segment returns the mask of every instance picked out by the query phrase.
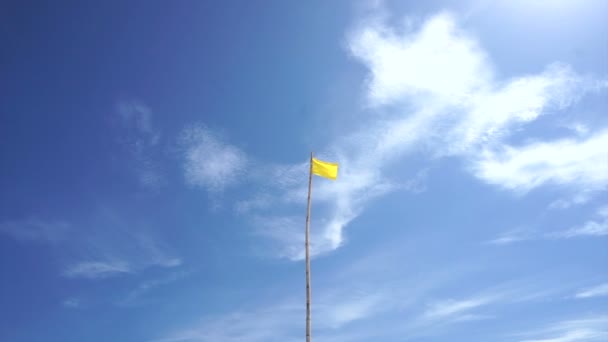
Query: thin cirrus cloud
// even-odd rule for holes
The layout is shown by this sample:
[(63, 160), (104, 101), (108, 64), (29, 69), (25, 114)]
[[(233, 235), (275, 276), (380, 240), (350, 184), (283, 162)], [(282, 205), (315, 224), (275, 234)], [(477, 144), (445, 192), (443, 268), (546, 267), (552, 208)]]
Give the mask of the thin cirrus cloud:
[(188, 276), (189, 272), (180, 271), (176, 271), (165, 276), (154, 279), (146, 280), (142, 282), (132, 290), (127, 293), (123, 298), (116, 302), (116, 305), (126, 307), (131, 306), (135, 306), (145, 301), (147, 295), (161, 287), (169, 285)]
[(583, 289), (578, 292), (575, 294), (575, 298), (583, 299), (584, 298), (590, 298), (595, 297), (608, 296), (608, 283), (604, 283), (590, 288)]
[(6, 221), (0, 223), (0, 234), (4, 234), (13, 238), (19, 241), (34, 241), (52, 243), (57, 243), (66, 239), (71, 228), (68, 223), (61, 221), (47, 221), (34, 218), (27, 218), (29, 219)]
[(122, 260), (116, 260), (114, 261), (91, 261), (79, 262), (68, 267), (63, 273), (64, 276), (68, 278), (82, 278), (97, 279), (111, 277), (123, 273), (131, 273), (132, 271), (128, 263)]
[(600, 207), (596, 212), (595, 217), (586, 221), (585, 223), (567, 229), (541, 232), (540, 230), (531, 228), (523, 228), (510, 230), (485, 243), (499, 245), (504, 245), (531, 240), (553, 240), (592, 237), (601, 237), (608, 236), (608, 213), (605, 207)]
[(248, 162), (246, 154), (238, 148), (224, 141), (220, 135), (204, 126), (199, 124), (190, 126), (184, 129), (180, 137), (180, 143), (182, 148), (184, 176), (186, 181), (189, 185), (202, 188), (212, 193), (220, 192), (230, 186), (237, 184), (240, 178), (244, 173)]
[(590, 237), (596, 236), (594, 237), (608, 236), (608, 219), (605, 219), (601, 221), (596, 221), (590, 220), (586, 222), (582, 225), (563, 231), (552, 234), (551, 236), (555, 238), (566, 238), (581, 237), (585, 236)]
[[(491, 319), (500, 315), (505, 307), (516, 307), (528, 303), (559, 297), (566, 292), (571, 292), (571, 285), (561, 284), (556, 288), (547, 289), (549, 283), (554, 284), (553, 279), (520, 279), (473, 291), (468, 296), (443, 299), (437, 296), (437, 292), (458, 288), (464, 279), (484, 275), (488, 270), (484, 267), (472, 267), (470, 262), (460, 264), (448, 261), (442, 266), (423, 272), (420, 276), (412, 277), (412, 267), (420, 262), (409, 255), (409, 249), (400, 244), (383, 248), (359, 257), (346, 267), (321, 276), (324, 280), (315, 290), (315, 328), (317, 338), (330, 341), (373, 340), (412, 340), (444, 334), (452, 326), (476, 320)], [(300, 329), (304, 315), (303, 299), (292, 293), (274, 291), (245, 306), (239, 305), (230, 311), (215, 315), (205, 315), (174, 330), (160, 333), (157, 342), (182, 341), (264, 341), (271, 340), (292, 341), (301, 338)], [(418, 252), (412, 255), (425, 259)], [(394, 266), (395, 260), (399, 260), (399, 267)]]
[(121, 129), (121, 133), (118, 139), (120, 144), (124, 146), (132, 159), (132, 164), (135, 172), (141, 185), (147, 188), (155, 189), (162, 185), (165, 179), (160, 167), (158, 157), (161, 136), (160, 132), (153, 124), (152, 110), (145, 104), (139, 101), (134, 100), (117, 102), (116, 111), (119, 121)]
[(210, 317), (204, 317), (183, 330), (178, 330), (158, 339), (149, 340), (149, 342), (204, 342), (221, 341), (230, 342), (245, 341), (258, 342), (274, 340), (279, 340), (289, 342), (300, 340), (299, 334), (292, 333), (299, 330), (298, 318), (302, 315), (301, 307), (287, 303), (283, 303), (250, 310), (240, 310), (220, 316)]
[(122, 275), (138, 273), (150, 267), (172, 268), (180, 266), (183, 260), (173, 257), (153, 258), (145, 260), (148, 256), (144, 251), (143, 254), (119, 255), (110, 257), (104, 256), (87, 261), (78, 261), (69, 265), (63, 270), (62, 275), (67, 278), (96, 279), (102, 279), (114, 277)]
[(483, 297), (473, 298), (462, 300), (448, 300), (431, 304), (424, 314), (424, 318), (430, 320), (435, 320), (440, 319), (445, 320), (450, 318), (454, 318), (458, 320), (474, 317), (468, 313), (472, 310), (488, 304), (494, 301), (494, 299), (490, 297)]
[[(282, 299), (268, 298), (262, 306), (245, 309), (239, 309), (220, 315), (206, 316), (180, 329), (171, 332), (160, 338), (151, 340), (157, 342), (200, 341), (252, 341), (252, 342), (273, 340), (290, 341), (297, 341), (302, 338), (299, 333), (300, 322), (304, 312), (302, 305), (290, 295)], [(383, 293), (369, 294), (354, 294), (349, 288), (348, 295), (328, 294), (326, 290), (319, 293), (315, 314), (318, 319), (316, 325), (317, 337), (326, 340), (347, 341), (343, 338), (347, 326), (352, 327), (351, 323), (374, 315), (385, 310), (386, 303), (392, 304), (392, 300)]]
[(595, 219), (586, 221), (584, 224), (553, 234), (553, 238), (565, 238), (580, 237), (584, 236), (593, 237), (593, 236), (597, 237), (608, 236), (608, 206), (604, 206), (597, 209), (596, 214), (597, 217)]
[(608, 316), (599, 315), (578, 319), (560, 321), (538, 331), (529, 333), (527, 338), (519, 340), (521, 342), (574, 342), (579, 341), (594, 342), (605, 341), (608, 336)]
[(112, 219), (103, 219), (92, 227), (76, 229), (74, 224), (61, 221), (46, 221), (32, 218), (21, 220), (6, 221), (0, 223), (0, 233), (8, 236), (24, 243), (43, 243), (52, 247), (54, 254), (67, 261), (60, 274), (67, 278), (102, 279), (140, 272), (150, 267), (173, 268), (181, 265), (182, 261), (179, 257), (174, 256), (169, 247), (144, 229), (130, 226), (113, 215)]
[(62, 303), (62, 306), (66, 308), (75, 309), (82, 307), (82, 303), (80, 299), (73, 297), (65, 299)]
[[(151, 267), (170, 268), (178, 267), (182, 264), (182, 260), (169, 254), (166, 250), (148, 238), (132, 236), (125, 236), (125, 240), (112, 243), (107, 241), (90, 241), (86, 242), (87, 251), (83, 251), (79, 261), (72, 262), (64, 268), (62, 275), (67, 278), (98, 279), (103, 279), (123, 275), (139, 273)], [(131, 245), (126, 248), (127, 244)]]
[[(340, 176), (337, 182), (317, 182), (315, 186), (315, 201), (323, 204), (323, 208), (313, 216), (313, 225), (323, 229), (312, 240), (312, 255), (333, 251), (344, 243), (344, 229), (374, 200), (390, 192), (401, 190), (417, 192), (424, 188), (424, 177), (414, 171), (397, 181), (386, 176), (391, 167), (413, 153), (425, 149), (434, 158), (445, 156), (456, 156), (464, 159), (469, 171), (482, 181), (512, 190), (529, 190), (545, 184), (555, 184), (569, 187), (583, 185), (594, 192), (606, 185), (606, 173), (594, 165), (601, 160), (600, 148), (608, 135), (603, 131), (587, 132), (587, 137), (556, 140), (515, 147), (507, 143), (512, 131), (521, 128), (543, 116), (558, 115), (561, 110), (574, 105), (587, 93), (602, 91), (606, 83), (578, 75), (570, 66), (559, 63), (551, 63), (538, 73), (501, 80), (497, 78), (489, 56), (475, 37), (460, 28), (458, 18), (448, 13), (441, 13), (429, 18), (418, 27), (393, 28), (378, 20), (364, 20), (347, 38), (348, 53), (367, 68), (366, 91), (369, 108), (372, 112), (385, 113), (379, 121), (376, 116), (367, 120), (363, 117), (360, 129), (340, 135), (328, 147), (320, 157), (340, 162)], [(276, 214), (282, 207), (285, 212), (293, 212), (293, 205), (304, 206), (306, 195), (306, 162), (278, 167), (281, 171), (272, 180), (269, 189), (237, 204), (241, 211), (248, 211), (262, 222), (288, 220), (292, 215)], [(287, 240), (284, 236), (296, 231), (296, 227), (274, 227), (270, 224), (258, 226), (263, 235), (272, 237), (282, 246)], [(290, 244), (278, 254), (297, 261), (304, 256), (300, 247)], [(557, 151), (565, 148), (570, 152), (564, 159), (562, 154), (546, 154), (537, 162), (531, 160), (534, 155), (547, 151)], [(276, 210), (272, 214), (265, 211), (269, 206)]]
[(168, 268), (174, 268), (182, 265), (182, 260), (171, 253), (170, 248), (159, 239), (135, 227), (122, 226), (117, 222), (115, 228), (102, 231), (89, 232), (90, 235), (82, 239), (74, 240), (73, 244), (79, 245), (71, 247), (77, 251), (79, 256), (78, 260), (65, 267), (62, 275), (69, 278), (102, 279), (141, 272), (151, 267)]

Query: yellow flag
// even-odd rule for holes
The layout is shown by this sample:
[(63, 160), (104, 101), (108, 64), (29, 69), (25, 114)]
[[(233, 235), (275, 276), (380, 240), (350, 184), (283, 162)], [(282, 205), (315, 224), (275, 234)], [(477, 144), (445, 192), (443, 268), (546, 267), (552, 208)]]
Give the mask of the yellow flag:
[(338, 163), (331, 163), (323, 161), (313, 158), (312, 161), (312, 173), (319, 176), (334, 180), (337, 178), (338, 170)]

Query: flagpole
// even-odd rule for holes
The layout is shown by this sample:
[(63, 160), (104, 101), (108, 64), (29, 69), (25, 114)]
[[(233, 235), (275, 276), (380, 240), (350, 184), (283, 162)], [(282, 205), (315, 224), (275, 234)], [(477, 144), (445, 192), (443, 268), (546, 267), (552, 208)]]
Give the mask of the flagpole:
[(310, 222), (311, 202), (312, 182), (312, 170), (313, 154), (311, 151), (310, 158), (309, 179), (308, 188), (307, 211), (306, 221), (305, 236), (305, 247), (306, 269), (306, 342), (311, 342), (311, 283), (310, 266), (309, 238)]

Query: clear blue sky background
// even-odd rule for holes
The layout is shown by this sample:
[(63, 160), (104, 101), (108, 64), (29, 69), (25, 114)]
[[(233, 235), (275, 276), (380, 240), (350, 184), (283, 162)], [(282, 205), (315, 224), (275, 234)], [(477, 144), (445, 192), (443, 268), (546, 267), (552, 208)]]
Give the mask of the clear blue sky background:
[(502, 341), (533, 342), (606, 341), (608, 337), (608, 55), (607, 1), (427, 1), (204, 1), (2, 2), (0, 13), (0, 341), (44, 341), (304, 341), (304, 264), (302, 260), (308, 156), (312, 150), (322, 159), (341, 163), (338, 181), (314, 178), (312, 218), (313, 337), (315, 341)]

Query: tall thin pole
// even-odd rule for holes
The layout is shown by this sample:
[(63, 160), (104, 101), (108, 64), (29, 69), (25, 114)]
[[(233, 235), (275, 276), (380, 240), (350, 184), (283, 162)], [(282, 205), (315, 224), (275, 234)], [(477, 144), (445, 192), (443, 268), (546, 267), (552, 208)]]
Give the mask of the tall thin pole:
[(307, 211), (306, 221), (305, 238), (305, 246), (306, 268), (306, 342), (311, 342), (311, 283), (310, 266), (309, 237), (310, 223), (311, 203), (312, 181), (312, 170), (313, 154), (311, 151), (310, 160), (309, 179), (308, 188)]

